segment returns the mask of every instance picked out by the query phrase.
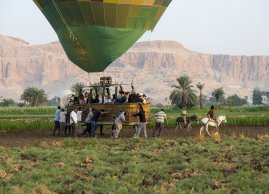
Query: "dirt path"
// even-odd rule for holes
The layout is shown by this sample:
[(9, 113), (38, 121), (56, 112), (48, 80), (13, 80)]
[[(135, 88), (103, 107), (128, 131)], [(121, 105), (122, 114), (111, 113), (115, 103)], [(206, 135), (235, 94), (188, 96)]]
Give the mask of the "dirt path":
[[(64, 137), (53, 137), (50, 130), (46, 131), (34, 132), (30, 131), (18, 132), (12, 132), (0, 133), (0, 146), (16, 147), (31, 146), (38, 146), (41, 142), (45, 142), (49, 141), (49, 142), (61, 140), (70, 136), (68, 134)], [(220, 129), (220, 134), (230, 136), (234, 135), (237, 136), (243, 135), (246, 137), (256, 137), (259, 135), (269, 135), (269, 126), (257, 127), (245, 127), (239, 126), (237, 127), (225, 127)], [(162, 138), (167, 139), (173, 139), (181, 137), (196, 137), (199, 133), (199, 128), (193, 128), (188, 132), (184, 129), (175, 131), (175, 128), (165, 128)], [(134, 131), (131, 127), (126, 129), (122, 130), (120, 134), (120, 138), (133, 138)], [(99, 135), (99, 128), (96, 133), (98, 138), (110, 138), (110, 129), (104, 129), (105, 135)], [(148, 136), (151, 138), (153, 130), (149, 128), (148, 132)], [(141, 134), (143, 137), (143, 132)]]

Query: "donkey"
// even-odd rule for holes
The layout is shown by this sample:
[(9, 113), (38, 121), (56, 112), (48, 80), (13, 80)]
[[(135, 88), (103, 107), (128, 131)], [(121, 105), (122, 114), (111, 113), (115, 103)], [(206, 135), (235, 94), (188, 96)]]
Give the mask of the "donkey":
[[(198, 115), (192, 115), (194, 116), (186, 117), (186, 122), (187, 122), (186, 126), (187, 130), (189, 130), (191, 126), (192, 121), (193, 122), (195, 122), (199, 123), (198, 119)], [(178, 128), (182, 129), (182, 125), (180, 124), (184, 124), (184, 121), (182, 117), (178, 117), (176, 120), (177, 125), (175, 129), (175, 132)]]
[(205, 129), (205, 130), (210, 137), (211, 135), (208, 130), (209, 125), (211, 127), (215, 127), (217, 129), (223, 121), (225, 123), (227, 122), (226, 117), (225, 115), (222, 115), (218, 117), (217, 119), (218, 123), (217, 124), (214, 120), (207, 118), (203, 118), (201, 121), (203, 126), (200, 129), (200, 135), (201, 135), (203, 130)]

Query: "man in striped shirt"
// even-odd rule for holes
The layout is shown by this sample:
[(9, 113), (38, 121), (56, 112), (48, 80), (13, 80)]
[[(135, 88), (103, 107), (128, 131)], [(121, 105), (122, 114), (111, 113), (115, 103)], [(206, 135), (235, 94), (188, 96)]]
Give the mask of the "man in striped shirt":
[(158, 132), (158, 136), (159, 138), (162, 134), (164, 127), (164, 123), (165, 119), (167, 124), (167, 117), (163, 109), (160, 110), (162, 111), (157, 112), (155, 115), (155, 119), (156, 123), (155, 128), (153, 134), (153, 136), (154, 138), (157, 134)]

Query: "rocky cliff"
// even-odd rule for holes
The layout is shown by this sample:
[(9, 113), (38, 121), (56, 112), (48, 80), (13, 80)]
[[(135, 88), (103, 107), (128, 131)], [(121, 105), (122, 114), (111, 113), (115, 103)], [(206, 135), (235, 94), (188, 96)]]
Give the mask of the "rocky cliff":
[[(62, 48), (58, 42), (51, 43), (43, 45), (32, 45), (22, 40), (16, 38), (4, 36), (0, 36), (0, 96), (11, 97), (17, 100), (25, 87), (32, 86), (36, 86), (45, 89), (49, 97), (58, 96), (62, 95), (63, 91), (70, 89), (71, 85), (79, 81), (85, 82), (87, 84), (97, 82), (100, 76), (112, 76), (116, 82), (130, 84), (133, 79), (137, 92), (146, 93), (154, 102), (168, 103), (167, 98), (172, 90), (171, 85), (175, 84), (176, 77), (183, 74), (187, 74), (192, 78), (195, 83), (200, 82), (205, 83), (205, 94), (210, 96), (212, 90), (218, 87), (224, 87), (226, 95), (238, 94), (242, 97), (251, 95), (253, 88), (258, 87), (263, 90), (269, 91), (269, 57), (263, 56), (239, 56), (217, 55), (211, 55), (199, 53), (187, 50), (183, 46), (176, 42), (168, 41), (157, 41), (137, 43), (126, 53), (120, 58), (108, 67), (106, 71), (101, 73), (86, 73), (70, 62), (67, 58)], [(127, 86), (125, 90), (130, 90)]]

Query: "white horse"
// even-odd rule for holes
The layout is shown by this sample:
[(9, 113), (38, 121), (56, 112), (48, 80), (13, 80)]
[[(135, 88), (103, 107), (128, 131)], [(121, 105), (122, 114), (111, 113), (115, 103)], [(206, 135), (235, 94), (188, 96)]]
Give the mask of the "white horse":
[(201, 121), (203, 125), (200, 129), (200, 135), (201, 135), (203, 130), (205, 129), (208, 135), (211, 136), (211, 135), (208, 130), (209, 125), (211, 127), (213, 127), (218, 128), (222, 122), (226, 123), (227, 122), (226, 117), (225, 115), (222, 115), (217, 118), (218, 123), (217, 123), (213, 120), (209, 120), (209, 118), (203, 118)]

